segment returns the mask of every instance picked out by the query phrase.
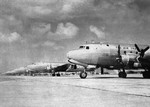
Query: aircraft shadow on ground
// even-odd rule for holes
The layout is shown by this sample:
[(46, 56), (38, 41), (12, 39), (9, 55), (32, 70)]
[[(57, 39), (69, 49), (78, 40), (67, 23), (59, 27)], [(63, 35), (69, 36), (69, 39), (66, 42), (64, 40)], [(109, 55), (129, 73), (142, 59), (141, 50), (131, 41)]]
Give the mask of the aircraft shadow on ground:
[(88, 78), (88, 77), (85, 79), (145, 79), (142, 77), (129, 77), (125, 78), (113, 77), (92, 77)]

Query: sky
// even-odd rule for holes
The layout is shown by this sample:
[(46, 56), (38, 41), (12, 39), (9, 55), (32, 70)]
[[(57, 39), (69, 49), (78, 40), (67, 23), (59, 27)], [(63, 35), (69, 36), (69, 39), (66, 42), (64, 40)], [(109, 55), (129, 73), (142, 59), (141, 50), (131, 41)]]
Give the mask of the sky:
[(0, 0), (0, 64), (1, 72), (5, 72), (10, 70), (36, 62), (67, 62), (66, 53), (73, 49), (78, 49), (79, 45), (83, 44), (87, 41), (96, 41), (116, 43), (125, 43), (150, 44), (150, 0)]

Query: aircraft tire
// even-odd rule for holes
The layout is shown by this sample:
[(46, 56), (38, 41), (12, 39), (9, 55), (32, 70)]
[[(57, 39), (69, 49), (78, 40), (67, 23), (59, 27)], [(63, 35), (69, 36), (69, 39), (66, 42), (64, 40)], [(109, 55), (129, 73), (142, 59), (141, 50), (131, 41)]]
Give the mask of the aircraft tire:
[(55, 76), (55, 73), (53, 73), (52, 76)]
[(85, 79), (87, 77), (87, 73), (85, 72), (81, 72), (80, 74), (80, 78), (83, 79)]
[(143, 72), (143, 78), (150, 78), (150, 72), (146, 71), (147, 72)]
[(121, 78), (126, 78), (127, 76), (128, 75), (124, 72), (119, 72), (118, 76)]
[(58, 73), (57, 76), (60, 76), (60, 73)]

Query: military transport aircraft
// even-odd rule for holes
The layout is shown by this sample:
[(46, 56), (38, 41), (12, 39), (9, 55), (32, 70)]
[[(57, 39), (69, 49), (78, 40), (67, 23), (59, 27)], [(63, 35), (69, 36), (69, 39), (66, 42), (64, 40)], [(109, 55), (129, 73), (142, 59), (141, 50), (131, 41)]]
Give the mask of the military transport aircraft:
[(34, 76), (35, 74), (40, 73), (51, 73), (52, 75), (53, 76), (58, 75), (56, 76), (60, 76), (60, 73), (58, 72), (74, 72), (74, 69), (76, 69), (76, 65), (68, 63), (57, 63), (59, 62), (55, 63), (46, 63), (41, 62), (37, 63), (34, 63), (30, 65), (28, 65), (25, 67), (21, 67), (17, 69), (15, 69), (11, 71), (6, 72), (3, 74), (8, 75), (21, 75), (21, 74)]
[(130, 44), (131, 45), (125, 44), (116, 44), (98, 43), (87, 43), (87, 44), (80, 46), (79, 49), (71, 51), (67, 53), (68, 61), (71, 63), (78, 65), (84, 66), (84, 71), (80, 72), (80, 78), (86, 78), (87, 76), (87, 74), (86, 69), (88, 65), (94, 65), (98, 68), (101, 67), (101, 74), (105, 73), (104, 72), (104, 68), (109, 69), (118, 69), (119, 73), (118, 72), (118, 76), (122, 78), (126, 78), (127, 74), (126, 75), (125, 69), (137, 69), (141, 68), (145, 70), (145, 72), (143, 72), (143, 78), (150, 78), (150, 51), (149, 46), (144, 45)]

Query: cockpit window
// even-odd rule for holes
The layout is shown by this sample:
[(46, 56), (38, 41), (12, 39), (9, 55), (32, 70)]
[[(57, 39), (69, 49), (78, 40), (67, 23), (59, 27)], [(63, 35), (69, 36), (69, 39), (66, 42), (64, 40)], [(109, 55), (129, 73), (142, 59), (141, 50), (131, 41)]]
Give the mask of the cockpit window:
[(89, 49), (89, 46), (86, 46), (86, 49)]
[(89, 46), (80, 46), (79, 49), (89, 49)]
[(80, 46), (79, 49), (81, 49), (85, 48), (85, 46)]

